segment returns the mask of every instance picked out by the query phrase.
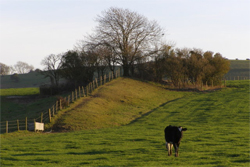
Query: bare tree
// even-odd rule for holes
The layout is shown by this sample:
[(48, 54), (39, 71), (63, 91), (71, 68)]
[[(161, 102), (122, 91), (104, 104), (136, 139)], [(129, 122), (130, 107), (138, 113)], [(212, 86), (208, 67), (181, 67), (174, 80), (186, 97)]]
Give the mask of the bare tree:
[(87, 43), (92, 44), (105, 46), (111, 49), (113, 53), (117, 56), (117, 62), (123, 66), (125, 76), (129, 76), (129, 71), (131, 67), (137, 59), (141, 59), (141, 56), (149, 56), (154, 50), (156, 43), (160, 42), (163, 32), (161, 28), (156, 21), (150, 21), (145, 17), (135, 12), (128, 10), (129, 9), (115, 8), (111, 7), (111, 8), (99, 15), (96, 20), (98, 22), (98, 26), (96, 27), (94, 35), (89, 35)]
[(10, 73), (10, 67), (2, 63), (0, 63), (0, 75), (6, 75)]
[(34, 69), (35, 68), (31, 65), (28, 65), (27, 63), (20, 61), (18, 61), (13, 67), (14, 70), (18, 73), (22, 74), (27, 73)]
[(43, 59), (41, 63), (44, 67), (45, 65), (44, 71), (42, 71), (42, 74), (45, 75), (45, 76), (50, 78), (51, 82), (51, 84), (57, 86), (59, 85), (60, 73), (60, 69), (62, 65), (62, 54), (56, 54), (58, 55), (52, 54), (48, 56)]

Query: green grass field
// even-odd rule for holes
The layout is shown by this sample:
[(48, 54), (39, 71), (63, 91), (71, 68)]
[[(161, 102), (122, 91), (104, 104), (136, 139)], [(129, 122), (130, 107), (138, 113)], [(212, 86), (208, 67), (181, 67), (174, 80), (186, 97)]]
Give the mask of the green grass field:
[(35, 95), (39, 95), (40, 91), (39, 93), (39, 88), (33, 87), (29, 87), (31, 88), (14, 88), (4, 89), (0, 89), (0, 95), (1, 97), (6, 96), (26, 96)]
[(247, 78), (248, 80), (250, 77), (250, 61), (248, 60), (230, 60), (230, 70), (225, 76), (228, 80), (232, 80), (236, 79), (237, 80), (239, 76), (239, 79)]
[[(65, 166), (226, 166), (249, 166), (249, 81), (232, 81), (227, 83), (228, 87), (221, 90), (216, 91), (196, 93), (190, 92), (176, 92), (180, 98), (169, 100), (168, 98), (163, 105), (159, 105), (153, 108), (150, 113), (145, 115), (126, 125), (114, 127), (97, 129), (84, 130), (65, 133), (46, 133), (18, 132), (1, 135), (1, 166), (44, 166), (48, 167)], [(188, 128), (184, 135), (180, 148), (180, 157), (176, 158), (174, 156), (168, 157), (165, 147), (164, 134), (164, 129), (168, 124), (181, 126)], [(170, 94), (174, 93), (172, 91), (162, 90)]]
[(19, 82), (15, 82), (10, 79), (10, 75), (7, 75), (1, 76), (1, 89), (14, 88), (20, 88), (35, 87), (39, 87), (40, 85), (50, 83), (50, 82), (49, 78), (45, 78), (43, 75), (38, 72), (30, 72), (32, 73), (22, 74), (18, 74), (19, 80)]
[(40, 116), (41, 112), (47, 111), (49, 107), (55, 103), (56, 99), (56, 97), (43, 97), (39, 96), (39, 88), (10, 88), (8, 89), (0, 89), (1, 107), (1, 122), (4, 121), (13, 121), (18, 119), (25, 120), (25, 117), (32, 119), (36, 118)]

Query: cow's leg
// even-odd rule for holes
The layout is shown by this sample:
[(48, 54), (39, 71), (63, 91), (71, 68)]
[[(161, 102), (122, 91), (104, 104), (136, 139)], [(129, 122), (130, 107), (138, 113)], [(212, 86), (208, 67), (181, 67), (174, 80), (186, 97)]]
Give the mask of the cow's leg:
[(178, 152), (179, 148), (179, 145), (175, 143), (174, 142), (175, 153), (175, 157), (178, 157), (179, 156)]
[(170, 155), (172, 155), (172, 152), (173, 144), (170, 144)]
[(170, 156), (172, 151), (171, 150), (171, 143), (167, 143), (166, 141), (166, 147), (168, 151), (168, 156)]

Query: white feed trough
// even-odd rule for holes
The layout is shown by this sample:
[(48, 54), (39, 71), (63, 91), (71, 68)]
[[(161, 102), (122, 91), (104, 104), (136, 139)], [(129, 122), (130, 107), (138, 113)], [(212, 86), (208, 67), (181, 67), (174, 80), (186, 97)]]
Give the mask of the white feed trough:
[(44, 131), (44, 123), (35, 122), (35, 126), (34, 128), (34, 123), (29, 123), (28, 126), (29, 131)]

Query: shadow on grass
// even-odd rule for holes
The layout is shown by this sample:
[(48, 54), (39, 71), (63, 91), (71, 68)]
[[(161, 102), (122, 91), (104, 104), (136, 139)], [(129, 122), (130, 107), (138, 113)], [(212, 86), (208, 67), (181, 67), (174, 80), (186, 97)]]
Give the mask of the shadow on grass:
[(184, 98), (186, 97), (183, 97), (179, 98), (165, 102), (166, 103), (163, 103), (157, 107), (146, 113), (141, 115), (142, 116), (132, 121), (128, 124), (126, 125), (130, 125), (136, 122), (144, 117), (148, 116), (150, 114), (161, 107), (165, 106), (167, 104), (174, 102), (183, 98)]

